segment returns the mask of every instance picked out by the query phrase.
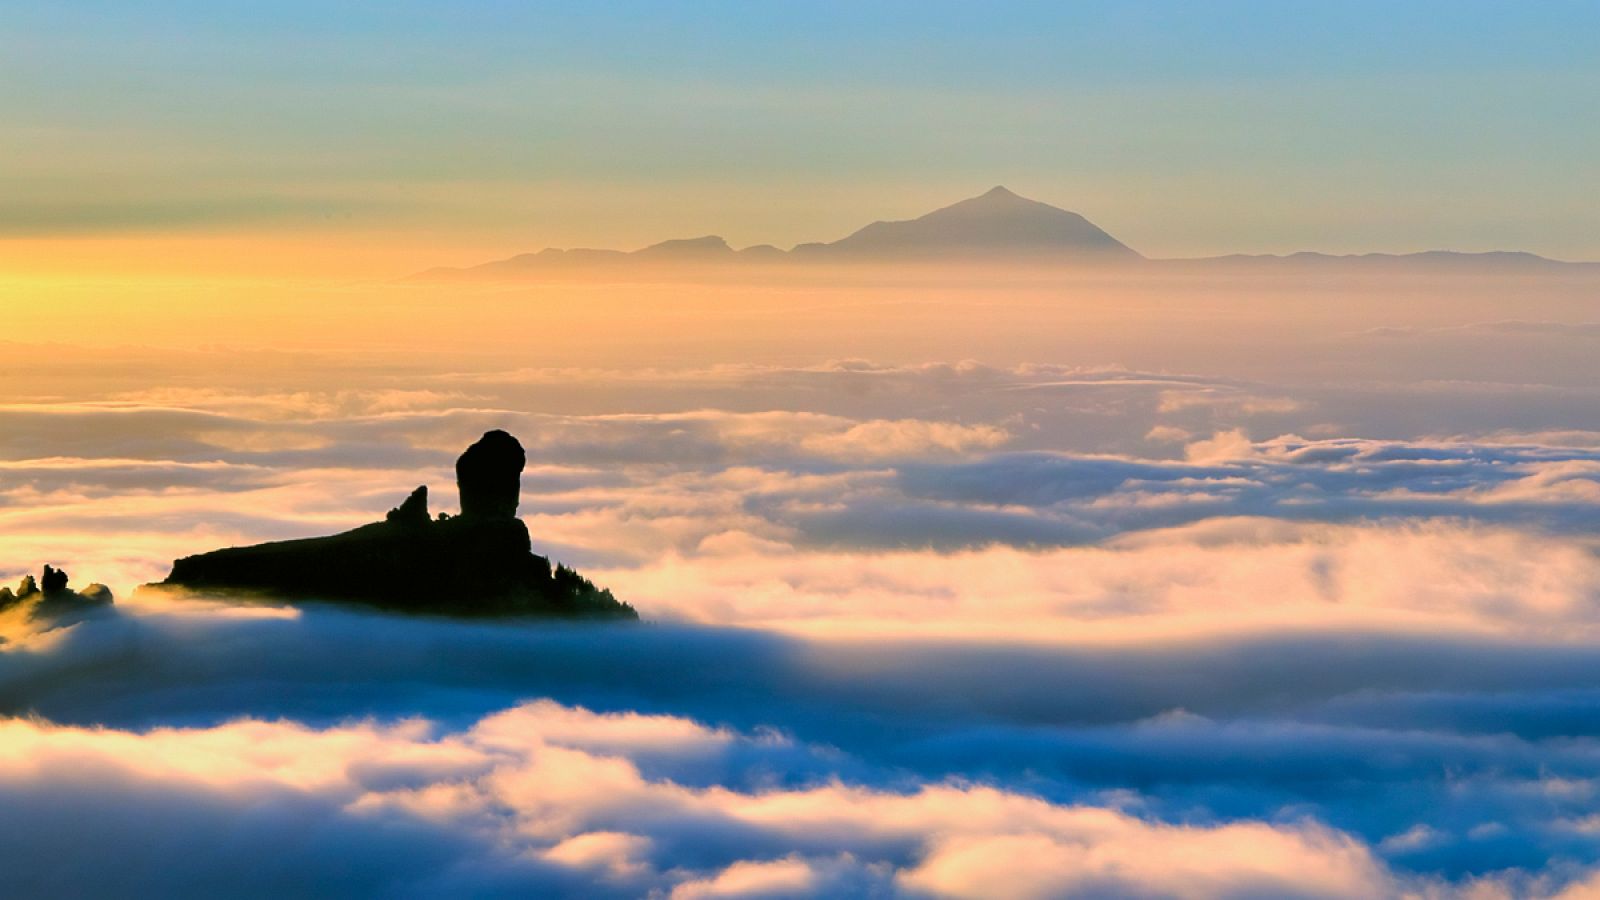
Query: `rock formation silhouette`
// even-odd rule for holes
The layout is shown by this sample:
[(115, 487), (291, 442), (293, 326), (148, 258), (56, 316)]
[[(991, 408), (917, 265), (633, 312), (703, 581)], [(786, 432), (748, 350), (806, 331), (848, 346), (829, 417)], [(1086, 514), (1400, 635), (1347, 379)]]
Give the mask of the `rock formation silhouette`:
[(474, 518), (514, 517), (519, 503), (520, 477), (526, 462), (525, 452), (518, 441), (505, 431), (494, 430), (486, 433), (460, 456), (456, 463), (457, 483), (463, 517)]
[(178, 559), (166, 580), (146, 588), (267, 600), (347, 602), (407, 613), (459, 616), (526, 616), (576, 618), (637, 619), (635, 610), (565, 566), (552, 566), (548, 558), (534, 554), (526, 525), (515, 516), (526, 455), (518, 440), (498, 429), (485, 434), (458, 458), (456, 468), (462, 515), (430, 518), (426, 485), (418, 487), (382, 521), (330, 536), (223, 549)]
[(64, 571), (45, 564), (41, 577), (36, 581), (32, 575), (24, 576), (16, 590), (0, 586), (0, 615), (20, 611), (28, 621), (55, 619), (108, 607), (114, 602), (112, 592), (103, 584), (90, 584), (80, 592), (69, 589), (69, 575)]
[(417, 488), (396, 508), (389, 511), (386, 515), (386, 523), (414, 527), (428, 524), (429, 519), (427, 486), (423, 485)]

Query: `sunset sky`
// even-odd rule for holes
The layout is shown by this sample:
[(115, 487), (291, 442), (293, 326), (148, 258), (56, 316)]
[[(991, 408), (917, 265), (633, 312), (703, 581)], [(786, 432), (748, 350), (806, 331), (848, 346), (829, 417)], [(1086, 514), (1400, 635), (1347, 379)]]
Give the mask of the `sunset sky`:
[(0, 184), (0, 262), (35, 271), (207, 270), (384, 277), (548, 246), (638, 246), (668, 237), (720, 233), (736, 245), (834, 239), (873, 219), (908, 217), (1000, 184), (1081, 213), (1150, 256), (1241, 252), (1523, 249), (1559, 258), (1599, 258), (1600, 65), (1594, 52), (1600, 9), (1588, 2), (1084, 3), (532, 4), (528, 3), (11, 4), (0, 19)]

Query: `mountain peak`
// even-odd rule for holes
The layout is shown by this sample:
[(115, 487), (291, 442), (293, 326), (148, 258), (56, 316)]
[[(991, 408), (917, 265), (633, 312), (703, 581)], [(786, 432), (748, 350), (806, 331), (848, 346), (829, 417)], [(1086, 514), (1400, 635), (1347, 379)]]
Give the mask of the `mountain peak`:
[(1036, 259), (1136, 259), (1139, 255), (1080, 215), (1015, 194), (999, 184), (983, 194), (947, 206), (911, 220), (875, 222), (838, 241), (805, 249), (805, 253), (841, 255), (859, 258), (991, 258), (1014, 257)]
[(1030, 209), (1051, 208), (1047, 205), (1024, 197), (1003, 186), (997, 185), (982, 194), (944, 208), (975, 209), (1000, 213)]

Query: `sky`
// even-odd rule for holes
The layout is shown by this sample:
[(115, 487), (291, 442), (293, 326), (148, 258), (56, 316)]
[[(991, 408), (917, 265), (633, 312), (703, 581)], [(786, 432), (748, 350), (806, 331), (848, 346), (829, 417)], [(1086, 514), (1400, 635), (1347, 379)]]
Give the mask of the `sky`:
[(1600, 66), (1593, 53), (1600, 15), (1592, 3), (1081, 3), (541, 4), (85, 3), (7, 5), (0, 20), (1, 250), (9, 269), (41, 272), (217, 270), (388, 278), (437, 264), (464, 264), (546, 246), (639, 246), (669, 237), (719, 233), (737, 245), (835, 239), (872, 220), (913, 216), (998, 185), (1081, 213), (1149, 256), (1242, 252), (1523, 249), (1560, 258), (1600, 258), (1594, 197), (1600, 189)]

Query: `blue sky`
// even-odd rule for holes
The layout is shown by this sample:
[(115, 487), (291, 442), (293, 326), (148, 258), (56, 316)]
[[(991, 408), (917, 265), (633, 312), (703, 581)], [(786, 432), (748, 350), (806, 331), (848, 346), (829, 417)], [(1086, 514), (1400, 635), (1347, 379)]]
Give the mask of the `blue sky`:
[(720, 232), (737, 244), (830, 239), (870, 219), (911, 215), (998, 184), (1082, 212), (1150, 255), (1296, 250), (1528, 249), (1556, 256), (1600, 258), (1600, 53), (1600, 5), (1589, 3), (694, 4), (306, 3), (203, 4), (17, 3), (0, 18), (0, 172), (12, 202), (0, 215), (0, 234), (31, 237), (302, 229), (424, 232), (487, 245), (606, 243), (626, 246), (665, 236)]

